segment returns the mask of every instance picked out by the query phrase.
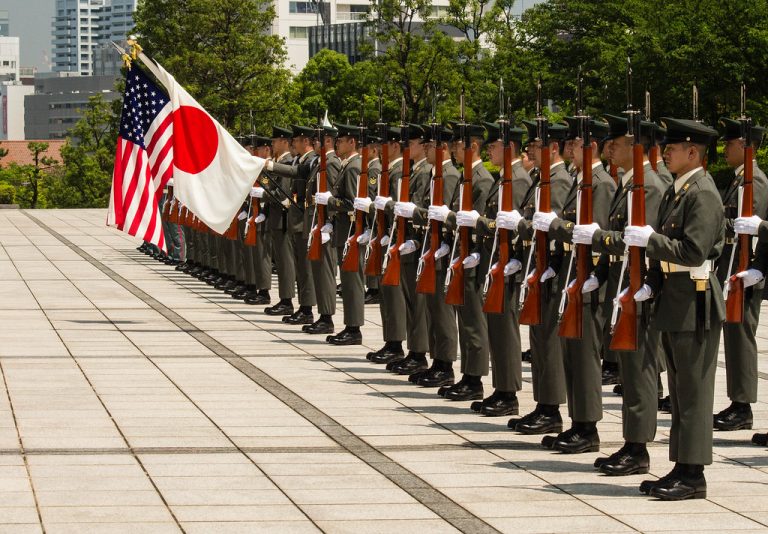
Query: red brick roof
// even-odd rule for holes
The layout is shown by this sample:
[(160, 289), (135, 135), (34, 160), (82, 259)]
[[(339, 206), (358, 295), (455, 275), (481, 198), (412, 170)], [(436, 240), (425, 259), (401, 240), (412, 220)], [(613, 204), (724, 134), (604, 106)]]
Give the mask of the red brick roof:
[(46, 157), (52, 157), (59, 163), (61, 163), (61, 158), (60, 151), (66, 142), (65, 140), (34, 140), (12, 141), (5, 140), (0, 142), (0, 149), (8, 150), (8, 154), (4, 157), (0, 159), (0, 166), (5, 167), (12, 163), (16, 163), (20, 165), (33, 164), (33, 158), (27, 146), (31, 142), (41, 142), (48, 143), (48, 150), (42, 154)]

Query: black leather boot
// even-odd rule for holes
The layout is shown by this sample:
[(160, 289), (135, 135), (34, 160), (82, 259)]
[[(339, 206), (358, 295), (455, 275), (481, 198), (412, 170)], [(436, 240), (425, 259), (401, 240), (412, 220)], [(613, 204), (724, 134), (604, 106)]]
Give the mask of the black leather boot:
[(713, 422), (714, 429), (722, 431), (732, 431), (746, 429), (752, 429), (753, 423), (753, 416), (750, 404), (737, 402), (732, 402), (729, 407), (714, 415)]
[(677, 475), (655, 485), (650, 490), (650, 496), (663, 500), (677, 501), (691, 499), (701, 499), (706, 498), (707, 492), (703, 465), (687, 464), (679, 464), (680, 468)]
[(650, 462), (648, 451), (645, 443), (631, 443), (627, 442), (615, 455), (613, 455), (599, 466), (600, 470), (605, 474), (611, 476), (623, 476), (648, 473)]

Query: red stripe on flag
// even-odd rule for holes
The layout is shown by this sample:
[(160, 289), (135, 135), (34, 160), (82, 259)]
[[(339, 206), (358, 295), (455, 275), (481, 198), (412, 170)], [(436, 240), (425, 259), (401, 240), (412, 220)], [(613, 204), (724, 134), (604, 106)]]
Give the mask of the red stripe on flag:
[(150, 154), (154, 153), (155, 146), (173, 120), (173, 113), (171, 112), (166, 116), (155, 131), (149, 144), (146, 148), (148, 153)]
[[(145, 181), (144, 187), (140, 194), (139, 203), (134, 215), (134, 218), (130, 225), (129, 232), (132, 235), (136, 235), (139, 226), (146, 210), (149, 198), (149, 185)], [(137, 185), (139, 181), (145, 174), (146, 163), (144, 161), (144, 151), (140, 149), (132, 180)]]

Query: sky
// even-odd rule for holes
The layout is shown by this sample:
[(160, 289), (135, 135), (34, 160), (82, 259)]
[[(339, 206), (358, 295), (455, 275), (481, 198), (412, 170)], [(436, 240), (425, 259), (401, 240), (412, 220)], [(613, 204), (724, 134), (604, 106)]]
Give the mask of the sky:
[(21, 66), (26, 67), (33, 66), (42, 72), (51, 70), (45, 58), (51, 58), (51, 45), (52, 23), (54, 12), (55, 0), (0, 0), (0, 8), (8, 10), (10, 21), (10, 35), (20, 37)]

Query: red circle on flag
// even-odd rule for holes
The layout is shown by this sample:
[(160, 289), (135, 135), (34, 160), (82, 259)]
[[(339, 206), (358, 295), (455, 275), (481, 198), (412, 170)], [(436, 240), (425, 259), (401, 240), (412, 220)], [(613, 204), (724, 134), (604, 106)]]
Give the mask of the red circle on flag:
[(216, 127), (213, 121), (202, 109), (191, 106), (181, 106), (174, 112), (173, 121), (173, 151), (174, 165), (181, 171), (191, 174), (196, 174), (207, 168), (213, 160), (218, 150), (218, 135)]

